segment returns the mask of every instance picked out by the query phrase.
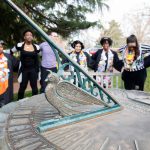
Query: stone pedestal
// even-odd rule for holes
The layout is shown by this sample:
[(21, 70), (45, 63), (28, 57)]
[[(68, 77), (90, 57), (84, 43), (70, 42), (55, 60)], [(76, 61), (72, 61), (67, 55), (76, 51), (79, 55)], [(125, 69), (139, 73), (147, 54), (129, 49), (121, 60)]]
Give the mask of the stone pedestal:
[(64, 126), (63, 127), (47, 131), (40, 134), (36, 129), (36, 126), (42, 121), (60, 117), (58, 111), (52, 106), (48, 103), (46, 99), (44, 94), (39, 95), (24, 99), (19, 101), (15, 103), (11, 103), (7, 105), (0, 109), (0, 149), (5, 150), (13, 149), (16, 150), (53, 150), (57, 149), (72, 150), (149, 150), (150, 146), (150, 141), (149, 143), (150, 135), (150, 94), (148, 93), (136, 91), (128, 91), (115, 89), (110, 91), (114, 97), (118, 100), (123, 107), (123, 110), (103, 116), (96, 117), (89, 120), (83, 121), (77, 123)]

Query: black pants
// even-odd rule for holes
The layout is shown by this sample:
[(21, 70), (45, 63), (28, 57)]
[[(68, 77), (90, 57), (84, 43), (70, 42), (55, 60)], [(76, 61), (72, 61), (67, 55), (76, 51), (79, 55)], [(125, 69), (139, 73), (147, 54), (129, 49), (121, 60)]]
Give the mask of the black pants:
[(150, 67), (150, 55), (144, 58), (144, 67), (146, 68)]
[(29, 69), (31, 70), (26, 70), (22, 72), (22, 83), (21, 81), (20, 86), (18, 94), (18, 99), (20, 99), (24, 98), (24, 94), (27, 87), (28, 81), (30, 81), (30, 85), (32, 89), (32, 95), (34, 95), (38, 94), (37, 82), (38, 76), (38, 71), (37, 73), (36, 69)]
[(4, 94), (0, 95), (0, 107), (1, 107), (7, 104), (12, 100), (8, 99), (11, 97), (9, 97), (9, 93), (8, 88), (7, 90)]
[(47, 77), (49, 73), (48, 69), (49, 70), (51, 70), (53, 72), (57, 73), (57, 68), (56, 67), (52, 68), (46, 68), (41, 66), (41, 78), (40, 82), (41, 86), (40, 93), (44, 93), (45, 91), (45, 87), (46, 89), (47, 83), (46, 84), (45, 80)]
[(124, 81), (124, 85), (126, 90), (139, 90), (143, 91), (144, 89), (144, 84), (147, 76), (146, 69), (141, 69), (143, 70), (139, 70), (137, 71), (131, 72), (124, 70), (122, 74), (122, 80)]
[(4, 97), (4, 94), (3, 94), (1, 95), (0, 96), (0, 108), (4, 105), (6, 104)]

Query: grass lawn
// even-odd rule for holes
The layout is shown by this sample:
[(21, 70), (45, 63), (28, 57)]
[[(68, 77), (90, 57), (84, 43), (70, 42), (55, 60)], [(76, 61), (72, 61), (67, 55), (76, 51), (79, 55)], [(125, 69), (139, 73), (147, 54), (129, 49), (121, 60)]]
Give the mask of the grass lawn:
[(150, 68), (148, 68), (147, 71), (147, 77), (144, 88), (144, 91), (149, 92), (150, 92)]
[[(31, 97), (32, 95), (32, 91), (29, 91), (25, 92), (25, 97)], [(17, 101), (18, 93), (15, 93), (14, 96), (14, 100), (12, 101)]]
[[(145, 82), (144, 91), (149, 92), (150, 92), (150, 68), (148, 68), (147, 71), (147, 77)], [(121, 80), (121, 76), (119, 76), (118, 79), (118, 88), (124, 88), (122, 78)], [(113, 85), (114, 89), (116, 86), (116, 77), (114, 77), (113, 79), (113, 83), (114, 87)]]

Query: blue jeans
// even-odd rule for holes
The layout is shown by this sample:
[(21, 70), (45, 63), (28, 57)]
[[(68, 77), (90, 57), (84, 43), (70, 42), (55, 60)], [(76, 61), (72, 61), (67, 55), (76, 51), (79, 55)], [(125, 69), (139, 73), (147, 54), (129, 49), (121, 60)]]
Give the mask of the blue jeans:
[(44, 93), (45, 91), (45, 87), (46, 89), (47, 83), (46, 84), (45, 80), (47, 77), (49, 73), (48, 69), (49, 70), (51, 70), (53, 72), (57, 73), (57, 68), (56, 67), (52, 68), (46, 68), (41, 66), (41, 78), (40, 82), (41, 86), (40, 93)]

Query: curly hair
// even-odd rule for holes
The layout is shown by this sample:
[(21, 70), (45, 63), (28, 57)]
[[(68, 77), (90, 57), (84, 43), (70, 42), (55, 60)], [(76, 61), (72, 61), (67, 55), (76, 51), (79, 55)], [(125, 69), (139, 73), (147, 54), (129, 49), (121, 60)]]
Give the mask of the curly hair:
[(113, 42), (111, 38), (107, 37), (102, 37), (100, 41), (100, 43), (102, 46), (105, 42), (106, 44), (106, 40), (109, 44), (109, 46), (111, 46)]
[(33, 34), (33, 31), (29, 29), (28, 29), (24, 31), (22, 35), (23, 35), (23, 38), (27, 32), (29, 32)]
[(74, 47), (78, 44), (82, 45), (81, 46), (81, 50), (84, 49), (84, 46), (82, 42), (78, 40), (75, 41), (71, 44), (72, 48), (76, 48)]

